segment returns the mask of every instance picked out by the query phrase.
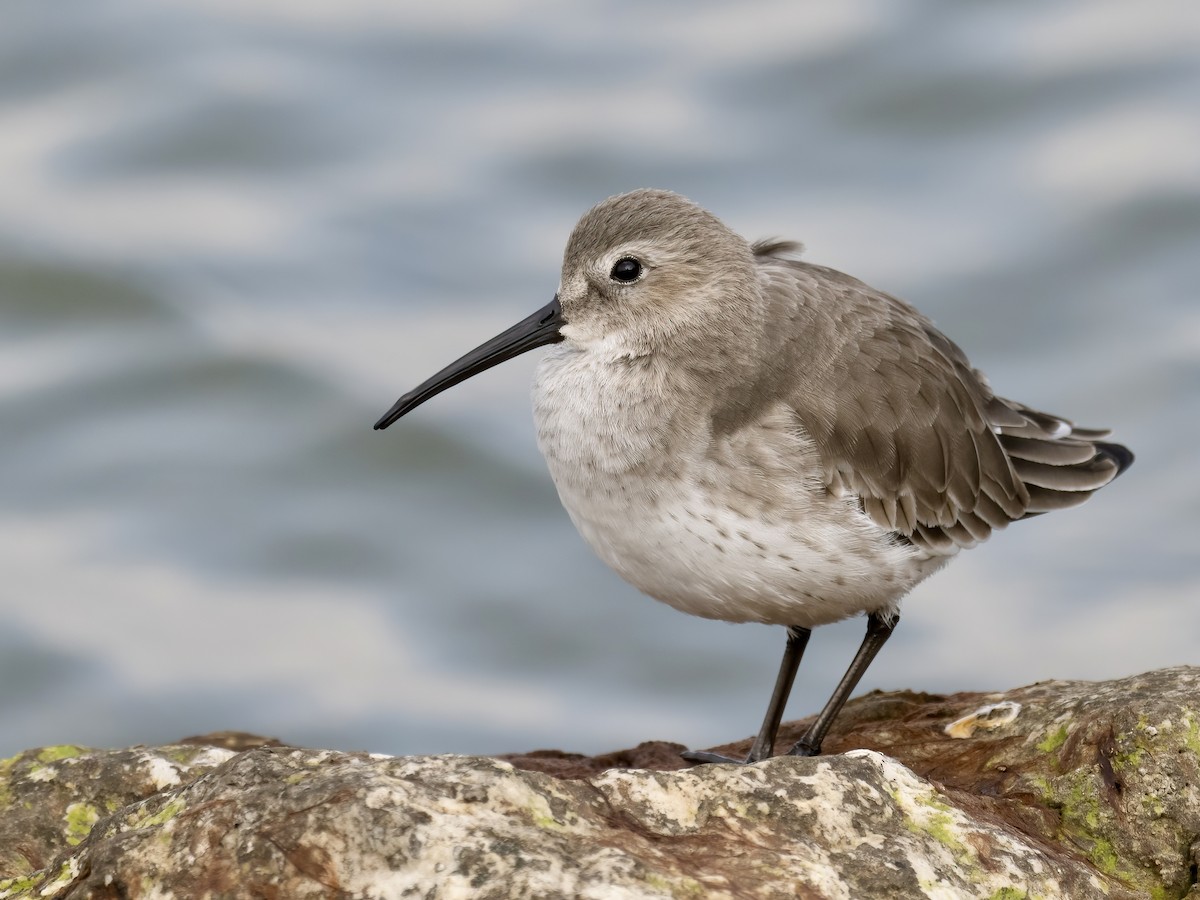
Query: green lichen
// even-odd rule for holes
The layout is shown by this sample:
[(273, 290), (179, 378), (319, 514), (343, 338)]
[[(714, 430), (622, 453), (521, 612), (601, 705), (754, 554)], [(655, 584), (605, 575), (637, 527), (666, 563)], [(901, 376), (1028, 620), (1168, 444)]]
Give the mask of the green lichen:
[(1051, 753), (1055, 752), (1063, 746), (1067, 740), (1068, 734), (1067, 726), (1064, 724), (1046, 737), (1043, 741), (1036, 745), (1038, 750), (1045, 753)]
[(534, 823), (537, 827), (545, 829), (560, 829), (564, 826), (556, 820), (553, 816), (545, 814), (538, 810), (534, 809), (531, 813)]
[[(955, 820), (951, 813), (951, 807), (936, 797), (932, 792), (924, 796), (912, 798), (917, 805), (927, 808), (930, 812), (919, 821), (906, 814), (903, 826), (912, 833), (928, 835), (948, 849), (959, 863), (969, 867), (974, 865), (976, 854), (958, 836), (955, 829)], [(893, 799), (903, 808), (903, 801), (898, 791), (893, 791)]]
[(1094, 834), (1102, 827), (1103, 819), (1099, 796), (1089, 774), (1077, 770), (1063, 807), (1064, 819), (1073, 820), (1082, 824), (1090, 834)]
[(56, 761), (81, 755), (88, 751), (76, 745), (59, 745), (43, 748), (37, 752), (36, 758), (39, 762), (48, 764)]
[(1007, 887), (1002, 887), (991, 895), (987, 900), (1028, 900), (1028, 896), (1027, 892), (1019, 888)]
[(724, 803), (725, 808), (731, 813), (730, 818), (733, 820), (743, 820), (750, 817), (751, 813), (749, 807), (746, 803), (732, 800), (729, 800)]
[(167, 803), (155, 813), (151, 813), (140, 817), (135, 815), (127, 824), (134, 829), (143, 829), (155, 827), (162, 825), (171, 820), (186, 808), (186, 803), (182, 800), (177, 798)]
[(1043, 798), (1048, 804), (1052, 804), (1053, 796), (1054, 792), (1052, 782), (1047, 778), (1040, 775), (1032, 775), (1029, 780), (1031, 785), (1035, 787), (1041, 794)]
[(1151, 728), (1143, 714), (1134, 729), (1128, 733), (1122, 733), (1116, 736), (1115, 743), (1118, 750), (1112, 755), (1111, 762), (1116, 771), (1135, 771), (1142, 765), (1145, 755), (1154, 753), (1151, 743), (1157, 735), (1157, 730)]
[(537, 827), (545, 829), (560, 830), (566, 826), (557, 820), (545, 799), (537, 797), (528, 805), (528, 811), (534, 823)]
[(1200, 723), (1189, 714), (1185, 714), (1183, 722), (1186, 730), (1183, 737), (1184, 743), (1188, 750), (1194, 755), (1200, 758)]
[(195, 757), (206, 748), (193, 745), (171, 745), (155, 748), (152, 755), (161, 757), (179, 765), (189, 766)]
[(0, 898), (6, 898), (15, 897), (32, 891), (40, 882), (42, 878), (41, 874), (24, 876), (0, 880)]
[(20, 754), (0, 760), (0, 810), (8, 807), (11, 803), (13, 799), (9, 788), (9, 783), (12, 771), (20, 760), (22, 755)]
[(953, 818), (947, 812), (936, 812), (931, 814), (924, 829), (929, 835), (949, 849), (960, 862), (968, 862), (973, 860), (974, 854), (958, 837), (953, 830), (954, 822)]
[(1119, 866), (1120, 860), (1111, 842), (1104, 838), (1097, 837), (1088, 851), (1088, 855), (1091, 860), (1099, 869), (1107, 874), (1117, 876), (1119, 872)]
[(708, 892), (702, 884), (694, 879), (685, 876), (677, 880), (671, 880), (654, 873), (647, 873), (645, 880), (648, 886), (657, 890), (668, 893), (678, 900), (694, 900), (708, 896)]
[(71, 846), (79, 845), (91, 832), (93, 827), (100, 818), (99, 811), (90, 804), (82, 802), (77, 802), (69, 804), (64, 817), (66, 822), (66, 840)]
[(1161, 881), (1151, 873), (1122, 857), (1110, 838), (1104, 833), (1111, 827), (1112, 811), (1102, 802), (1101, 791), (1095, 776), (1082, 768), (1052, 782), (1042, 779), (1033, 779), (1033, 783), (1041, 790), (1048, 805), (1061, 811), (1062, 827), (1059, 837), (1081, 848), (1091, 863), (1101, 872), (1152, 896), (1162, 895), (1164, 899), (1171, 895), (1164, 892)]
[(63, 863), (51, 881), (47, 883), (48, 874), (45, 869), (31, 875), (8, 879), (0, 880), (0, 900), (7, 900), (7, 898), (27, 897), (32, 896), (33, 891), (39, 888), (37, 896), (49, 896), (57, 890), (70, 884), (78, 874), (78, 862), (72, 858)]
[[(1111, 761), (1115, 770), (1122, 771), (1136, 770), (1141, 765), (1146, 748), (1138, 744), (1135, 738), (1131, 738), (1134, 742), (1130, 749), (1114, 754)], [(1123, 743), (1123, 736), (1117, 740)]]
[(1161, 799), (1157, 794), (1151, 793), (1147, 793), (1141, 800), (1143, 807), (1149, 815), (1155, 818), (1160, 818), (1166, 814), (1166, 808)]

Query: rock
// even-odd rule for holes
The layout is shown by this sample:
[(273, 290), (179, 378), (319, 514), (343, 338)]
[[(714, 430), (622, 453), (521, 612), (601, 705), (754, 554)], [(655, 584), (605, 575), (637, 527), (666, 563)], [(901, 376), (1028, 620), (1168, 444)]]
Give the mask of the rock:
[[(751, 767), (703, 766), (684, 770), (675, 745), (654, 742), (593, 759), (549, 750), (498, 760), (455, 756), (395, 758), (284, 747), (246, 734), (183, 746), (115, 751), (34, 750), (0, 763), (0, 878), (0, 898), (250, 898), (766, 897), (1200, 898), (1200, 669), (1177, 668), (1107, 683), (1049, 682), (998, 694), (870, 694), (853, 702), (820, 759), (776, 758)], [(804, 723), (791, 723), (779, 743), (798, 737)]]
[(0, 878), (20, 879), (51, 867), (55, 857), (83, 843), (97, 822), (129, 806), (189, 782), (234, 756), (233, 752), (200, 745), (106, 751), (95, 751), (73, 746), (57, 746), (28, 751), (0, 762)]

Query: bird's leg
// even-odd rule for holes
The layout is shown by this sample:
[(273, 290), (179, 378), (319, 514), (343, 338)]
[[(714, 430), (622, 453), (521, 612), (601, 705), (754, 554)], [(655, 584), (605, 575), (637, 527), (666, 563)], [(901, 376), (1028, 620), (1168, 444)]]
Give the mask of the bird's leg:
[(746, 763), (755, 763), (772, 755), (775, 739), (794, 680), (805, 649), (811, 634), (811, 629), (791, 626), (787, 630), (787, 643), (771, 698), (760, 730), (749, 752)]
[(834, 720), (876, 655), (891, 635), (899, 620), (899, 615), (888, 615), (876, 612), (869, 614), (866, 634), (858, 651), (837, 687), (817, 718), (800, 740), (788, 751), (788, 755), (805, 756), (819, 755), (822, 743)]
[(746, 759), (738, 760), (705, 751), (685, 751), (681, 755), (691, 762), (751, 764), (771, 756), (778, 729), (795, 676), (811, 633), (810, 629), (790, 625), (787, 630), (787, 642), (771, 699), (761, 728)]

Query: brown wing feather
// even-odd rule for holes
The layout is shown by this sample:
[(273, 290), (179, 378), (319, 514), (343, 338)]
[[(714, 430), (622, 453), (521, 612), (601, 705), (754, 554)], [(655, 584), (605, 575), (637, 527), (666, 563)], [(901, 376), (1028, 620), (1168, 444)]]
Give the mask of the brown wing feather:
[(913, 307), (841, 273), (772, 255), (777, 245), (759, 245), (764, 285), (779, 313), (792, 319), (787, 346), (779, 347), (795, 375), (791, 400), (798, 421), (816, 443), (831, 489), (845, 489), (860, 497), (864, 511), (877, 523), (936, 553), (973, 545), (1014, 520), (1081, 502), (1121, 472), (1133, 458), (1124, 447), (1096, 442), (1108, 432), (1077, 428), (1067, 420), (994, 396), (983, 374), (972, 368), (964, 353)]

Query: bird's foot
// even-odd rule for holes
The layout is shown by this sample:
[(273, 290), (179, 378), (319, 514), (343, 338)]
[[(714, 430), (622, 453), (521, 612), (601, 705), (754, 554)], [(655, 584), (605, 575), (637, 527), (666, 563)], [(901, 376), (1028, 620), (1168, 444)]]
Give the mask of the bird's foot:
[[(756, 744), (746, 759), (738, 759), (707, 751), (688, 750), (681, 752), (680, 756), (687, 761), (695, 763), (716, 764), (751, 765), (770, 757), (770, 753), (761, 751)], [(802, 757), (810, 757), (819, 756), (821, 752), (820, 744), (804, 737), (790, 748), (784, 755)]]
[(737, 759), (706, 751), (686, 750), (679, 755), (689, 762), (709, 764), (721, 764), (748, 765), (758, 761), (752, 758), (742, 759)]
[(787, 755), (802, 757), (811, 757), (820, 755), (820, 746), (811, 744), (806, 739), (800, 739), (791, 749), (787, 751)]

